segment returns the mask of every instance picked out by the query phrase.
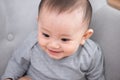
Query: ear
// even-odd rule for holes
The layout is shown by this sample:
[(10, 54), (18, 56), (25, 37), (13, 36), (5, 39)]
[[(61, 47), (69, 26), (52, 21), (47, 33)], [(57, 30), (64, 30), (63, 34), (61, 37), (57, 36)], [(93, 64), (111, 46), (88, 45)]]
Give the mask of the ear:
[(82, 37), (80, 44), (80, 45), (84, 45), (85, 41), (92, 36), (94, 32), (93, 29), (88, 29), (84, 34)]

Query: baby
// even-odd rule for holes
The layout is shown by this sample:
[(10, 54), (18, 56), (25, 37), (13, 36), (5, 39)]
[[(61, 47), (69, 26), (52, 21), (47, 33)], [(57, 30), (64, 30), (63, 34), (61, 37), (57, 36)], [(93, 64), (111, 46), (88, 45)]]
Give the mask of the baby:
[(54, 80), (104, 80), (104, 74), (103, 57), (100, 48), (96, 43), (89, 39), (92, 35), (93, 34), (93, 30), (88, 28), (91, 20), (92, 13), (92, 9), (90, 4), (88, 0), (41, 0), (41, 2), (39, 6), (38, 23), (38, 31), (33, 32), (24, 42), (14, 53), (11, 59), (8, 64), (7, 68), (3, 76), (2, 75), (2, 80)]

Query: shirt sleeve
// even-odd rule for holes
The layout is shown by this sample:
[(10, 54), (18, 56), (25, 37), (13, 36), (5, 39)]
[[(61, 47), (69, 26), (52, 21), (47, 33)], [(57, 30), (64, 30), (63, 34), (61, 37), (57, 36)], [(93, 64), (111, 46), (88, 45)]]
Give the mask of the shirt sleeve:
[(31, 52), (32, 48), (37, 41), (37, 37), (36, 39), (37, 35), (37, 32), (35, 31), (36, 32), (32, 32), (25, 41), (23, 41), (22, 45), (17, 49), (15, 51), (12, 56), (12, 57), (9, 61), (7, 67), (3, 76), (2, 75), (2, 80), (6, 79), (7, 78), (12, 78), (14, 80), (18, 80), (18, 78), (19, 78), (25, 74), (29, 68), (30, 64)]
[(97, 47), (94, 52), (94, 56), (93, 56), (91, 64), (89, 69), (86, 75), (88, 80), (105, 80), (104, 73), (104, 62), (103, 58), (104, 58), (101, 52), (101, 51), (100, 47)]
[(25, 53), (27, 52), (23, 50), (26, 50), (22, 48), (17, 50), (16, 50), (12, 57), (8, 63), (6, 70), (3, 76), (2, 75), (2, 80), (6, 79), (7, 78), (12, 78), (14, 80), (18, 80), (18, 78), (24, 75), (28, 68), (30, 63), (29, 62), (29, 56), (27, 54), (29, 53)]

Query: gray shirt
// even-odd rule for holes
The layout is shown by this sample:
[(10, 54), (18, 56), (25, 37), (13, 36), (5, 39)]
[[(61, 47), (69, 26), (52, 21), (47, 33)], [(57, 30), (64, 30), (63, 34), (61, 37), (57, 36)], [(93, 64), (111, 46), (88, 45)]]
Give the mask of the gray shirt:
[(6, 78), (13, 78), (13, 80), (16, 80), (22, 76), (26, 74), (28, 76), (32, 78), (32, 80), (104, 80), (103, 58), (100, 48), (96, 43), (89, 39), (86, 42), (84, 46), (80, 46), (78, 50), (72, 55), (68, 57), (66, 57), (60, 60), (56, 60), (49, 57), (41, 48), (38, 44), (37, 37), (37, 32), (35, 32), (31, 34), (24, 42), (14, 53), (8, 64), (7, 68), (3, 76), (2, 75), (2, 80)]

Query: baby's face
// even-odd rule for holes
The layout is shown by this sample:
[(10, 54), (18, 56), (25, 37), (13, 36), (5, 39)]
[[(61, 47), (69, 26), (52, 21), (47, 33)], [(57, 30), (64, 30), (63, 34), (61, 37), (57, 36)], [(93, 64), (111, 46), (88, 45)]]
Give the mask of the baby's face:
[(65, 57), (69, 56), (75, 53), (79, 46), (80, 45), (83, 34), (84, 29), (82, 23), (80, 22), (82, 22), (81, 18), (82, 12), (81, 14), (76, 11), (72, 13), (63, 13), (58, 15), (56, 12), (49, 12), (45, 10), (42, 10), (38, 19), (38, 40), (39, 44), (42, 48), (51, 58), (56, 59), (61, 59)]

